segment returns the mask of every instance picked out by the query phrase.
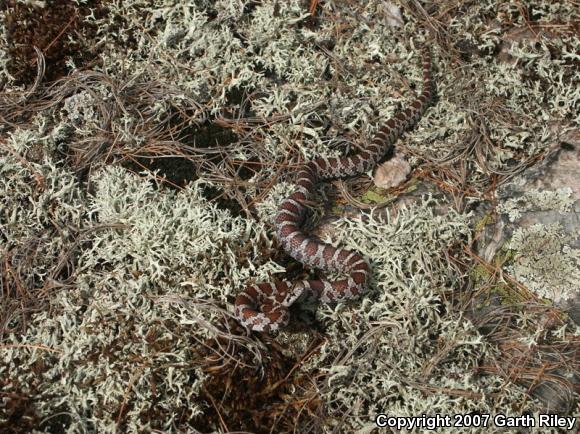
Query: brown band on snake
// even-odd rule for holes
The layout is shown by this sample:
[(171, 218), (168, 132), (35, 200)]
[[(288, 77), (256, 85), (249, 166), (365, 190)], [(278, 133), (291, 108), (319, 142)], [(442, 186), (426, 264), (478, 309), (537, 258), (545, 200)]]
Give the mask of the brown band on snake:
[(417, 123), (432, 100), (433, 90), (431, 75), (431, 58), (429, 50), (424, 50), (422, 67), (423, 71), (423, 89), (421, 95), (414, 100), (406, 110), (398, 113), (381, 127), (370, 144), (357, 154), (342, 158), (330, 157), (321, 157), (306, 163), (298, 173), (295, 191), (280, 204), (275, 222), (278, 237), (284, 249), (290, 256), (304, 264), (317, 268), (347, 274), (348, 278), (333, 281), (323, 280), (306, 280), (298, 282), (281, 281), (272, 283), (262, 283), (249, 286), (235, 299), (235, 315), (241, 324), (255, 331), (273, 331), (286, 325), (289, 320), (288, 308), (306, 291), (310, 291), (323, 302), (332, 302), (357, 296), (366, 289), (370, 275), (370, 266), (360, 254), (340, 247), (336, 247), (309, 236), (302, 229), (305, 223), (307, 204), (312, 202), (315, 192), (316, 186), (320, 181), (357, 175), (372, 169), (383, 156), (388, 152), (404, 130), (411, 128)]

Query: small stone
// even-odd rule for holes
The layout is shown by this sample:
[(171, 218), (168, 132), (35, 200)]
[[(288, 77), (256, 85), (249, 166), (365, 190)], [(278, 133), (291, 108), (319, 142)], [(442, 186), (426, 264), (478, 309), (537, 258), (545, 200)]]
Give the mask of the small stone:
[(403, 158), (395, 155), (394, 157), (380, 165), (375, 172), (373, 180), (376, 187), (387, 189), (395, 187), (399, 185), (405, 181), (411, 171), (411, 167), (407, 161)]

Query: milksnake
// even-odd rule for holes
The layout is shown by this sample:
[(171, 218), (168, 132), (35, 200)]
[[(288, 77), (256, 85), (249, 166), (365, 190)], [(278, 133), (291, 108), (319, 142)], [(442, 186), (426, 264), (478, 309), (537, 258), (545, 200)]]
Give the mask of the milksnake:
[(431, 54), (426, 48), (423, 52), (422, 68), (423, 72), (423, 87), (421, 95), (414, 100), (406, 110), (398, 113), (384, 124), (378, 131), (369, 145), (356, 154), (345, 157), (321, 157), (308, 162), (298, 171), (295, 191), (280, 204), (275, 221), (277, 235), (285, 251), (293, 258), (308, 266), (347, 274), (347, 278), (333, 281), (323, 280), (305, 280), (298, 282), (281, 281), (255, 284), (247, 287), (236, 298), (234, 315), (243, 326), (255, 331), (273, 331), (288, 324), (289, 318), (289, 307), (306, 291), (310, 291), (324, 303), (355, 297), (367, 288), (370, 272), (370, 266), (360, 254), (340, 247), (334, 247), (308, 235), (302, 228), (305, 222), (307, 206), (312, 203), (318, 181), (357, 175), (371, 170), (386, 154), (402, 133), (416, 124), (430, 103), (434, 94), (431, 75)]

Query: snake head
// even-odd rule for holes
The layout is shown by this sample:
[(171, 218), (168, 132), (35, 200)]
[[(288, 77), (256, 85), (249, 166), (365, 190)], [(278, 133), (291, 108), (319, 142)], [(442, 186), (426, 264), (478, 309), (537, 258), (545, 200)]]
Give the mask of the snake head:
[(306, 290), (306, 286), (305, 286), (304, 282), (297, 282), (289, 286), (284, 298), (281, 302), (282, 306), (289, 307), (292, 305), (303, 295)]

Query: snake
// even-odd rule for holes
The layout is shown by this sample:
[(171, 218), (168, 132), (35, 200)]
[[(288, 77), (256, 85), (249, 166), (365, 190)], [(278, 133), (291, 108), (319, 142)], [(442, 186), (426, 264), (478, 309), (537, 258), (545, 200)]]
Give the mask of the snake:
[(421, 92), (405, 109), (386, 121), (375, 134), (371, 142), (354, 154), (341, 157), (318, 157), (303, 164), (297, 173), (293, 192), (280, 203), (275, 220), (276, 233), (282, 247), (287, 254), (303, 264), (314, 268), (338, 273), (347, 277), (335, 280), (317, 279), (313, 280), (265, 282), (249, 285), (237, 295), (234, 305), (234, 317), (247, 329), (258, 332), (273, 332), (288, 325), (290, 317), (289, 309), (305, 292), (309, 292), (325, 304), (358, 297), (368, 287), (372, 269), (366, 259), (357, 252), (341, 247), (336, 247), (306, 233), (304, 227), (307, 220), (307, 209), (313, 204), (317, 185), (323, 181), (355, 176), (372, 170), (391, 150), (403, 132), (415, 126), (431, 103), (434, 95), (431, 71), (431, 54), (429, 49), (422, 48), (422, 68), (423, 80)]

